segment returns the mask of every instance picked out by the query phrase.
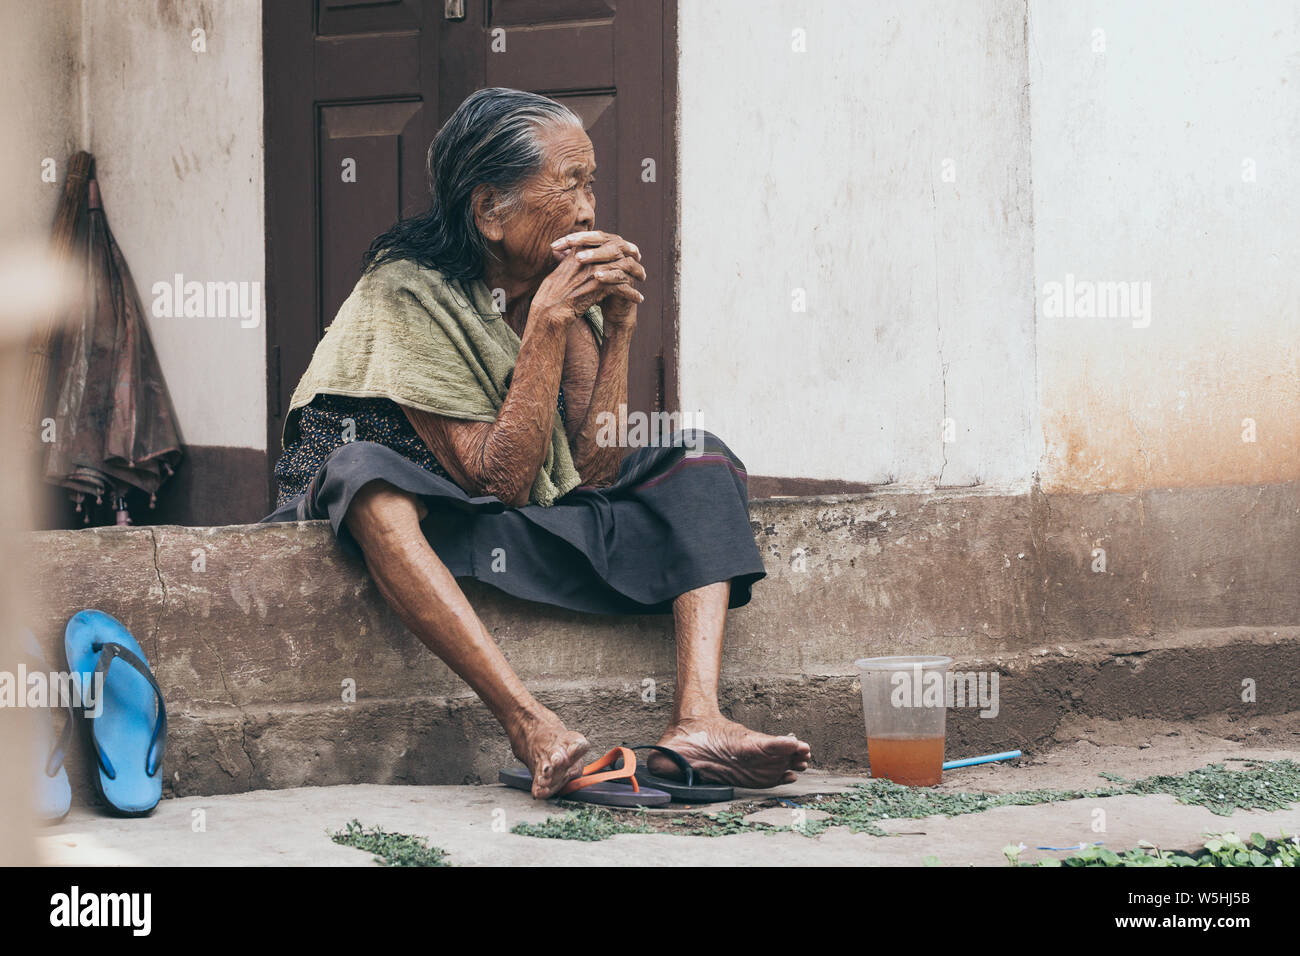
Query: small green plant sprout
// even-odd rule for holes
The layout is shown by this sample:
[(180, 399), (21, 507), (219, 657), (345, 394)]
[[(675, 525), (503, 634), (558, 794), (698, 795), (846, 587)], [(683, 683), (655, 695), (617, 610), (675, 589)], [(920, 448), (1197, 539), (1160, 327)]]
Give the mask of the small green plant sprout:
[(389, 832), (377, 827), (364, 829), (358, 820), (354, 819), (346, 824), (345, 828), (330, 835), (333, 842), (376, 854), (374, 861), (384, 866), (405, 867), (447, 867), (446, 854), (442, 849), (428, 846), (425, 841), (412, 835)]

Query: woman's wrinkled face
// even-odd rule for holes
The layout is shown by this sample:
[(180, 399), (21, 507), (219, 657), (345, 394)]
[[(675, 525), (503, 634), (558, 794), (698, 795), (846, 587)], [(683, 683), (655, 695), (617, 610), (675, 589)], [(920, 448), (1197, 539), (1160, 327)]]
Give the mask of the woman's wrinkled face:
[(540, 280), (553, 269), (557, 261), (550, 246), (555, 240), (574, 232), (595, 228), (595, 205), (594, 186), (596, 169), (594, 151), (589, 137), (581, 129), (565, 126), (544, 131), (540, 139), (543, 157), (540, 170), (523, 184), (520, 203), (502, 219), (495, 217), (480, 217), (480, 227), (510, 275), (520, 279)]

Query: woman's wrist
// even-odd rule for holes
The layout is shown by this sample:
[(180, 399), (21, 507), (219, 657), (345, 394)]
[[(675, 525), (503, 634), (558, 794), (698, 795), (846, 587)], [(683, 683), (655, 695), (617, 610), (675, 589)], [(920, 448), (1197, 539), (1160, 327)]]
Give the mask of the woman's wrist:
[(548, 331), (559, 330), (566, 333), (573, 320), (572, 310), (564, 303), (542, 303), (535, 300), (529, 311), (528, 324), (546, 328)]
[(613, 321), (606, 319), (603, 326), (604, 341), (608, 343), (612, 340), (620, 344), (630, 342), (636, 327), (636, 316), (634, 311), (628, 317)]

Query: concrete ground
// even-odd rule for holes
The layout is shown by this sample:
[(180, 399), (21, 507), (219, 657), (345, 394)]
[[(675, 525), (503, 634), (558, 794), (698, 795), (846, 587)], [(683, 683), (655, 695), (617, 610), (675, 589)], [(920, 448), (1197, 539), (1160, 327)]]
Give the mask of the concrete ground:
[[(672, 834), (623, 835), (592, 843), (517, 836), (507, 831), (518, 822), (541, 822), (562, 809), (501, 786), (417, 786), (357, 785), (256, 791), (241, 794), (164, 800), (149, 819), (116, 819), (79, 807), (62, 823), (41, 832), (40, 849), (45, 862), (58, 865), (374, 865), (371, 854), (333, 843), (327, 835), (355, 817), (364, 825), (420, 836), (448, 852), (452, 865), (920, 865), (928, 855), (949, 866), (1004, 866), (1003, 846), (1024, 842), (1023, 861), (1069, 854), (1034, 849), (1098, 841), (1117, 852), (1147, 840), (1167, 849), (1196, 849), (1209, 832), (1300, 834), (1300, 805), (1272, 813), (1242, 811), (1223, 818), (1202, 807), (1183, 805), (1170, 796), (1128, 796), (996, 809), (952, 818), (935, 817), (884, 822), (888, 837), (853, 834), (839, 827), (813, 838), (791, 833), (745, 833), (713, 838)], [(1180, 772), (1235, 758), (1293, 759), (1300, 750), (1300, 720), (1294, 715), (1246, 725), (1226, 717), (1179, 724), (1156, 720), (1086, 721), (1071, 728), (1069, 742), (1011, 765), (993, 765), (949, 771), (940, 789), (991, 792), (1047, 788), (1097, 788), (1108, 784), (1097, 774), (1104, 769), (1130, 778)], [(796, 803), (801, 795), (839, 790), (862, 779), (809, 772), (796, 784), (770, 791), (737, 793), (743, 799), (782, 797)], [(789, 809), (762, 810), (764, 822), (788, 823)], [(1105, 832), (1092, 830), (1098, 809), (1104, 811)]]

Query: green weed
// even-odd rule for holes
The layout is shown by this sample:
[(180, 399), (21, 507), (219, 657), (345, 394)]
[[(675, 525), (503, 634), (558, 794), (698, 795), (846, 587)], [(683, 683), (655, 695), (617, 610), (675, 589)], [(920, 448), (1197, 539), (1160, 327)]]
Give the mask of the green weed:
[(384, 866), (409, 867), (442, 867), (451, 866), (446, 861), (446, 852), (436, 847), (430, 847), (421, 839), (411, 835), (388, 832), (377, 827), (366, 829), (355, 819), (346, 824), (345, 828), (330, 835), (333, 842), (375, 854), (377, 862)]

